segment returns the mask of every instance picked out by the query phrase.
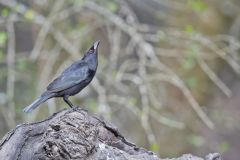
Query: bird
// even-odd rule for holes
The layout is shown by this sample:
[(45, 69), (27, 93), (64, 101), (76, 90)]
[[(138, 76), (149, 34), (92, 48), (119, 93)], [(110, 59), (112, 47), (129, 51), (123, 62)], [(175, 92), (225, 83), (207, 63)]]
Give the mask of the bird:
[(68, 98), (78, 93), (90, 83), (95, 75), (96, 71), (97, 71), (98, 61), (98, 48), (100, 41), (96, 41), (92, 46), (84, 55), (81, 59), (75, 62), (69, 67), (64, 70), (59, 77), (58, 77), (51, 82), (47, 87), (45, 92), (41, 94), (41, 96), (34, 101), (28, 106), (23, 109), (24, 112), (28, 113), (32, 111), (38, 107), (43, 103), (49, 99), (51, 98), (58, 97), (62, 97), (65, 102), (72, 108), (74, 108), (74, 106), (70, 100)]

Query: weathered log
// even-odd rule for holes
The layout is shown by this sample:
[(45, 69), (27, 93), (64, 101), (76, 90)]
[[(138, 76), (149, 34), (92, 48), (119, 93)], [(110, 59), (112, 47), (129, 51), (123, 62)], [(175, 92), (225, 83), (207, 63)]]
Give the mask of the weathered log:
[[(19, 125), (14, 129), (5, 135), (0, 144), (0, 159), (7, 160), (68, 160), (72, 159), (97, 160), (151, 160), (160, 160), (155, 153), (139, 147), (134, 144), (127, 141), (114, 126), (95, 116), (88, 114), (87, 111), (76, 108), (66, 110), (66, 109), (54, 114), (46, 120), (39, 122), (28, 124), (23, 124)], [(190, 155), (184, 155), (181, 157), (174, 160), (201, 160), (203, 159)], [(208, 160), (220, 160), (219, 154), (212, 154), (205, 158)]]

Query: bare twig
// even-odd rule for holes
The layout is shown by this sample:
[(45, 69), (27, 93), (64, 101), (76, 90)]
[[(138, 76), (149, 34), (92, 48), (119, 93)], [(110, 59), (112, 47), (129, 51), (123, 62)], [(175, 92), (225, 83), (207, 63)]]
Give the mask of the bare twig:
[(213, 72), (202, 58), (198, 57), (197, 59), (199, 64), (202, 69), (208, 76), (222, 91), (226, 96), (231, 97), (232, 93), (230, 89), (220, 80), (214, 72)]
[(10, 17), (7, 24), (8, 40), (8, 57), (7, 55), (8, 71), (7, 87), (8, 105), (8, 113), (7, 111), (8, 116), (7, 123), (9, 128), (13, 128), (16, 124), (15, 123), (15, 108), (14, 97), (15, 79), (15, 37), (14, 22), (15, 16), (14, 14), (10, 16)]

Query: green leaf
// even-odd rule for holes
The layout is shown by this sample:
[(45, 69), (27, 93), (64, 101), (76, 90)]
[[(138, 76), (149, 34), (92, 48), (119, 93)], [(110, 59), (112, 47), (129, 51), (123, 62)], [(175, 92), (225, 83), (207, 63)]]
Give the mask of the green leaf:
[(9, 10), (7, 8), (3, 8), (5, 9), (2, 9), (1, 14), (3, 17), (7, 17), (9, 14)]
[(90, 111), (96, 113), (97, 111), (97, 102), (95, 100), (91, 100), (87, 103), (89, 104), (87, 105)]
[(193, 11), (198, 12), (202, 12), (207, 10), (208, 8), (207, 4), (202, 1), (203, 0), (188, 0), (187, 6), (188, 5)]
[(183, 69), (188, 70), (190, 70), (194, 68), (196, 64), (196, 56), (199, 54), (200, 50), (198, 46), (194, 44), (190, 45), (190, 46), (187, 51), (187, 55), (185, 60), (183, 64), (182, 65)]
[(196, 32), (192, 25), (188, 24), (185, 28), (185, 32), (191, 35), (195, 33), (196, 33)]
[(189, 70), (193, 69), (196, 64), (196, 61), (195, 63), (194, 59), (191, 58), (187, 58), (182, 65), (183, 69), (185, 70)]
[(196, 87), (197, 86), (197, 82), (198, 82), (196, 77), (193, 76), (187, 79), (187, 85), (192, 89)]
[(137, 103), (137, 99), (135, 98), (129, 98), (128, 100), (128, 104), (132, 106), (135, 106)]
[(17, 68), (23, 71), (27, 69), (28, 67), (28, 63), (27, 59), (26, 59), (20, 58), (22, 59), (18, 59), (17, 62)]
[(24, 17), (29, 20), (32, 20), (33, 19), (35, 15), (33, 10), (30, 9), (28, 10), (24, 13)]
[(110, 1), (108, 2), (107, 3), (107, 7), (106, 5), (107, 9), (108, 9), (112, 12), (116, 12), (117, 11), (119, 7), (115, 2)]
[(153, 152), (156, 152), (160, 150), (158, 149), (160, 149), (158, 144), (152, 144), (151, 147), (150, 147)]
[(196, 147), (200, 147), (204, 145), (205, 144), (205, 140), (204, 137), (197, 135), (192, 135), (188, 138), (188, 142), (193, 146)]
[(224, 153), (229, 150), (230, 147), (228, 142), (224, 141), (220, 143), (219, 148), (220, 153)]
[(0, 32), (0, 46), (2, 46), (6, 44), (7, 38), (7, 33), (5, 32)]

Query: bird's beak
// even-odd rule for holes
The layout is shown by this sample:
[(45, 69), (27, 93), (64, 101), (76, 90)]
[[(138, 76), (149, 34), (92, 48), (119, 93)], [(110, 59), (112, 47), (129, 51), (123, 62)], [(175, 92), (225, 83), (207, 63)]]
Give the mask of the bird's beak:
[(97, 41), (93, 44), (94, 50), (96, 50), (97, 49), (100, 42), (99, 40)]

